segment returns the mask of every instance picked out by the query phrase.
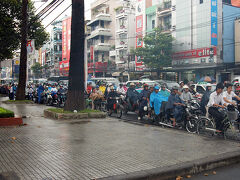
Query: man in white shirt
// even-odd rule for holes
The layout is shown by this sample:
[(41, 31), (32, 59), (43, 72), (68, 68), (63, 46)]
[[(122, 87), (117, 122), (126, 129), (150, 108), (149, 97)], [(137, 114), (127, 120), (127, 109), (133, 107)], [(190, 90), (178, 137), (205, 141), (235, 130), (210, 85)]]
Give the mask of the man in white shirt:
[(233, 98), (235, 98), (240, 101), (240, 97), (235, 94), (232, 90), (233, 85), (229, 83), (229, 84), (226, 85), (227, 90), (224, 92), (223, 93), (223, 102), (225, 106), (231, 105), (236, 106), (235, 101), (234, 103)]
[(211, 93), (207, 107), (209, 107), (208, 112), (215, 120), (216, 124), (216, 128), (217, 132), (221, 132), (223, 127), (222, 124), (222, 122), (224, 118), (224, 116), (219, 112), (218, 108), (224, 108), (223, 103), (224, 105), (223, 99), (222, 92), (224, 88), (223, 84), (222, 83), (218, 83), (216, 87), (216, 91), (215, 91), (212, 93)]

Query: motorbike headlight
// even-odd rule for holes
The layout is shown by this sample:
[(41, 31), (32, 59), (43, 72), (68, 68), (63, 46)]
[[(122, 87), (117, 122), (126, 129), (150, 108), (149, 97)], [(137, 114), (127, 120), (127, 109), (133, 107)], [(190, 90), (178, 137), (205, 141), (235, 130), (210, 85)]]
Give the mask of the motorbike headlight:
[(147, 111), (148, 109), (148, 107), (146, 106), (144, 106), (144, 111)]

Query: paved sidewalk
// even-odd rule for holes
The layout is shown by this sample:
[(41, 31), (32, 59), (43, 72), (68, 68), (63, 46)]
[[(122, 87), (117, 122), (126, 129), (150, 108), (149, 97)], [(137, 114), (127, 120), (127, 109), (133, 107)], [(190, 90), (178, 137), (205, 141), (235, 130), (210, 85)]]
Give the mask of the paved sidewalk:
[(229, 153), (240, 150), (240, 143), (213, 138), (208, 138), (173, 130), (150, 126), (143, 126), (125, 123), (113, 118), (101, 119), (95, 119), (90, 122), (66, 121), (47, 119), (43, 118), (43, 110), (47, 106), (29, 105), (12, 105), (0, 104), (0, 106), (10, 109), (21, 115), (30, 116), (23, 121), (28, 124), (27, 126), (8, 128), (0, 128), (0, 173), (15, 172), (22, 180), (33, 179), (43, 179), (47, 180), (54, 179), (95, 179), (156, 168), (169, 166), (225, 153)]

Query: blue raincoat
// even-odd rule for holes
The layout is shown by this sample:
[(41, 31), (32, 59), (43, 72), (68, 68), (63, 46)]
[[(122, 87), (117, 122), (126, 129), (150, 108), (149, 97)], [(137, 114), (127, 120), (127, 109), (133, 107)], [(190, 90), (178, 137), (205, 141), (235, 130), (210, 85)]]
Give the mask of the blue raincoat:
[(160, 114), (160, 110), (161, 108), (162, 102), (166, 102), (168, 101), (168, 97), (164, 96), (159, 92), (157, 93), (155, 92), (151, 94), (150, 99), (150, 106), (153, 107), (154, 107), (154, 111), (156, 115), (159, 115)]

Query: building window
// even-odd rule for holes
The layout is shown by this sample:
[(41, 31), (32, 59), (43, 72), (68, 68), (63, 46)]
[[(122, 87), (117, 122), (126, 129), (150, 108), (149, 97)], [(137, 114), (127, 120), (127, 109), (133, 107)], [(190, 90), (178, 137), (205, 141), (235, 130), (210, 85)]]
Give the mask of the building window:
[(101, 36), (101, 43), (104, 43), (104, 36)]
[(156, 28), (155, 27), (155, 20), (152, 20), (152, 29)]
[(104, 21), (100, 21), (100, 24), (101, 28), (104, 28)]
[(203, 4), (203, 0), (200, 0), (200, 4)]

